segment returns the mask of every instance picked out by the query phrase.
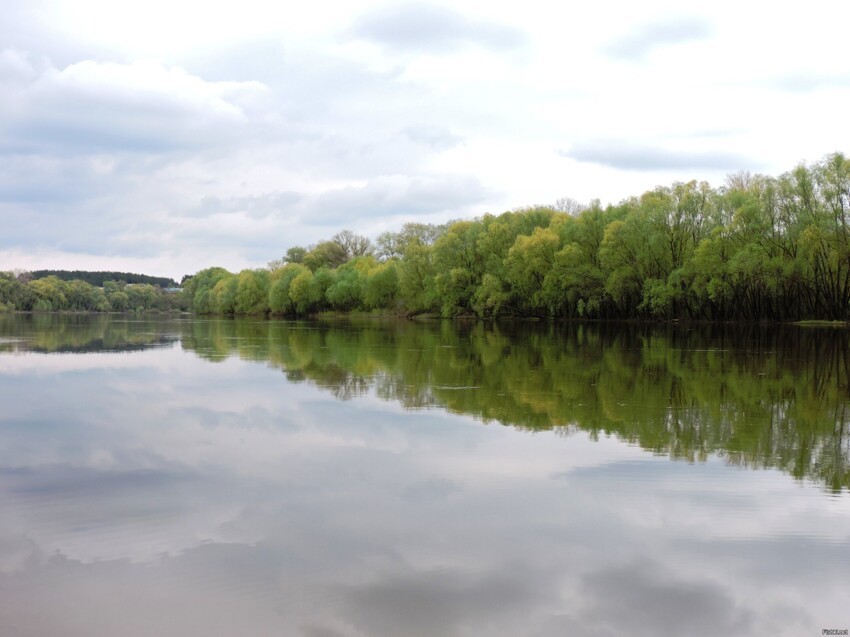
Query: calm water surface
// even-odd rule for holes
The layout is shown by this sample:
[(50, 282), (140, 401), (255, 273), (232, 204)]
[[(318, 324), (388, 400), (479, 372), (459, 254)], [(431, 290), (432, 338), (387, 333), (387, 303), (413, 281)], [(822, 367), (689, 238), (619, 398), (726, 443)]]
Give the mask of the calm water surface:
[(13, 636), (290, 635), (310, 637), (484, 635), (820, 635), (823, 628), (850, 628), (850, 454), (847, 331), (820, 329), (667, 328), (460, 323), (305, 323), (101, 317), (0, 316), (0, 634)]

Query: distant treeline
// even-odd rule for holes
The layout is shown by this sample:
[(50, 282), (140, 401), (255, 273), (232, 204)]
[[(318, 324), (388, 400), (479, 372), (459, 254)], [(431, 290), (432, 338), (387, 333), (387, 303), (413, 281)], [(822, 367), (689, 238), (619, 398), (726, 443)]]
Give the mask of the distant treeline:
[(102, 287), (106, 281), (122, 281), (128, 284), (148, 284), (164, 288), (171, 288), (178, 287), (177, 282), (171, 278), (150, 276), (141, 274), (119, 272), (50, 270), (37, 270), (29, 273), (31, 279), (40, 279), (52, 276), (64, 281), (82, 281), (96, 287)]
[(116, 311), (120, 312), (157, 310), (165, 311), (186, 309), (182, 293), (168, 293), (158, 286), (145, 283), (126, 283), (122, 281), (105, 281), (102, 286), (96, 286), (81, 280), (66, 281), (54, 276), (32, 279), (26, 273), (17, 276), (9, 272), (0, 272), (0, 311), (9, 310), (45, 312), (57, 311), (96, 312)]
[(344, 312), (359, 310), (410, 314), (433, 313), (443, 316), (496, 316), (734, 320), (849, 319), (850, 315), (850, 159), (835, 153), (812, 165), (801, 165), (778, 177), (742, 173), (730, 176), (723, 187), (713, 189), (705, 182), (674, 183), (604, 207), (596, 200), (586, 207), (568, 201), (556, 207), (537, 207), (438, 226), (408, 223), (398, 232), (383, 233), (375, 243), (346, 231), (310, 248), (296, 247), (266, 269), (231, 273), (221, 268), (204, 269), (184, 282), (189, 307), (201, 314), (301, 316), (329, 310)]

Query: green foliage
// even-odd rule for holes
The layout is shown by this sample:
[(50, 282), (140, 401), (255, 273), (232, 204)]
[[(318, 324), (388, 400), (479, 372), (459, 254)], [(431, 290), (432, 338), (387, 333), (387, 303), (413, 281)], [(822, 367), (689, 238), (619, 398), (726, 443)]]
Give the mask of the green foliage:
[(0, 301), (7, 310), (13, 308), (18, 304), (23, 286), (17, 279), (13, 273), (9, 272), (0, 272)]
[(289, 288), (289, 295), (291, 303), (294, 305), (296, 314), (301, 315), (308, 314), (313, 307), (318, 298), (312, 295), (315, 289), (312, 285), (313, 273), (308, 270), (301, 272), (292, 279)]
[[(562, 202), (565, 212), (546, 207), (529, 208), (441, 225), (408, 223), (398, 232), (384, 232), (377, 239), (376, 259), (370, 256), (372, 247), (366, 238), (344, 231), (310, 249), (290, 248), (284, 268), (275, 267), (269, 278), (269, 308), (277, 314), (301, 315), (323, 310), (383, 310), (412, 314), (439, 312), (443, 316), (475, 315), (490, 318), (507, 315), (549, 317), (750, 320), (850, 319), (850, 160), (836, 153), (811, 166), (802, 165), (777, 178), (746, 174), (730, 175), (725, 186), (715, 190), (703, 182), (674, 183), (605, 207), (595, 200), (585, 207)], [(213, 310), (212, 291), (228, 273), (219, 268), (201, 271), (185, 283), (187, 303), (198, 312), (262, 313), (262, 307), (252, 300), (230, 305), (223, 285), (219, 290), (219, 305)], [(9, 280), (0, 284), (0, 299), (15, 297), (17, 307), (48, 299), (52, 306), (63, 306), (66, 289), (14, 291)], [(303, 270), (308, 269), (291, 291), (291, 283)]]
[(331, 307), (339, 311), (348, 311), (360, 307), (369, 273), (376, 266), (373, 257), (359, 257), (348, 262), (337, 269), (334, 283), (328, 287), (325, 296)]
[(129, 284), (137, 283), (153, 285), (162, 288), (174, 288), (179, 286), (176, 281), (167, 277), (157, 277), (140, 274), (120, 272), (90, 271), (37, 270), (28, 273), (33, 280), (52, 276), (64, 281), (81, 281), (95, 287), (102, 287), (106, 281), (122, 281)]
[(138, 310), (143, 310), (155, 307), (158, 290), (153, 286), (146, 284), (128, 284), (123, 290), (127, 294), (129, 306)]
[(395, 305), (398, 294), (399, 286), (398, 265), (396, 261), (388, 261), (377, 266), (369, 272), (366, 280), (363, 298), (365, 306), (369, 309), (391, 308)]
[(307, 250), (300, 246), (295, 246), (288, 249), (286, 253), (285, 260), (286, 263), (294, 263), (299, 264), (303, 263), (305, 259), (307, 254)]
[(545, 281), (555, 266), (555, 255), (560, 246), (560, 239), (557, 233), (549, 228), (536, 227), (530, 236), (520, 234), (510, 249), (506, 260), (507, 278), (526, 313), (537, 315), (549, 315), (546, 299)]
[(315, 311), (321, 311), (329, 308), (327, 297), (327, 290), (335, 283), (335, 272), (325, 268), (319, 268), (313, 275), (310, 281), (310, 289), (309, 293)]
[(434, 270), (433, 286), (436, 296), (440, 301), (440, 310), (442, 315), (448, 317), (464, 314), (471, 314), (473, 297), (483, 275), (482, 261), (478, 249), (478, 241), (483, 229), (482, 223), (478, 221), (459, 221), (450, 225), (445, 233), (436, 240), (432, 250)]
[[(96, 287), (80, 280), (65, 281), (54, 275), (23, 282), (10, 273), (0, 273), (0, 301), (7, 310), (46, 312), (56, 311), (79, 312), (93, 312), (126, 311), (130, 309), (148, 310), (169, 309), (173, 306), (182, 303), (183, 296), (179, 294), (172, 295), (164, 293), (159, 287), (147, 284), (134, 284), (126, 285), (122, 282), (105, 282), (103, 288)], [(167, 296), (176, 301), (164, 301)]]
[(414, 314), (433, 311), (437, 305), (437, 293), (434, 284), (435, 275), (432, 257), (432, 248), (427, 245), (412, 242), (407, 245), (404, 258), (399, 265), (399, 290), (404, 303), (409, 312)]
[(199, 314), (210, 314), (216, 311), (212, 294), (212, 291), (219, 282), (223, 279), (233, 275), (223, 268), (217, 267), (213, 267), (202, 270), (184, 282), (184, 292), (189, 299), (191, 299), (190, 307)]
[(502, 315), (508, 306), (510, 300), (510, 296), (507, 290), (507, 284), (496, 276), (488, 273), (483, 276), (481, 284), (476, 290), (473, 300), (473, 307), (478, 317), (493, 318)]
[(300, 275), (311, 271), (304, 265), (293, 263), (289, 263), (281, 268), (272, 272), (269, 278), (268, 307), (272, 313), (282, 315), (294, 315), (297, 311), (297, 304), (290, 296), (290, 288), (294, 279)]
[(269, 273), (265, 270), (243, 270), (237, 277), (238, 283), (234, 308), (234, 312), (241, 315), (264, 315), (270, 311), (269, 300)]
[(219, 280), (213, 288), (210, 294), (210, 303), (213, 313), (228, 315), (233, 315), (236, 311), (237, 297), (239, 285), (239, 280), (237, 276), (230, 275)]
[(118, 312), (124, 312), (130, 310), (129, 296), (122, 291), (117, 291), (108, 296), (111, 309)]

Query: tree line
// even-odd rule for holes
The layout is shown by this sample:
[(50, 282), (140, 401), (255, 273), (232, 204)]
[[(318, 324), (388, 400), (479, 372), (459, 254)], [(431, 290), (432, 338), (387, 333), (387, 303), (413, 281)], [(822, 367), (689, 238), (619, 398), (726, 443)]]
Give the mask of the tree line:
[(730, 176), (720, 189), (703, 182), (674, 183), (604, 207), (597, 200), (583, 207), (568, 199), (555, 207), (539, 206), (440, 225), (408, 223), (397, 232), (384, 232), (375, 242), (346, 230), (311, 247), (294, 247), (267, 268), (232, 273), (217, 267), (202, 270), (185, 281), (188, 307), (201, 314), (303, 316), (325, 311), (372, 311), (409, 315), (428, 313), (442, 316), (596, 318), (606, 319), (777, 320), (825, 319), (848, 320), (850, 310), (850, 160), (837, 152), (812, 165), (802, 164), (778, 177), (740, 173)]
[(107, 281), (122, 281), (126, 284), (148, 284), (164, 288), (177, 288), (179, 283), (169, 277), (158, 277), (141, 274), (121, 272), (103, 271), (34, 270), (28, 273), (29, 279), (39, 279), (54, 276), (63, 281), (82, 281), (97, 287), (103, 287)]
[(107, 352), (120, 353), (172, 347), (180, 337), (172, 331), (163, 332), (162, 327), (168, 319), (156, 314), (144, 314), (133, 320), (115, 320), (114, 316), (104, 313), (79, 313), (63, 314), (52, 312), (35, 312), (29, 313), (0, 315), (0, 353), (76, 353)]
[(0, 311), (8, 310), (46, 312), (54, 311), (105, 312), (149, 311), (153, 310), (166, 311), (187, 309), (183, 295), (167, 293), (161, 287), (145, 283), (127, 283), (123, 281), (105, 281), (100, 288), (81, 280), (65, 280), (53, 275), (42, 278), (32, 278), (26, 273), (19, 275), (9, 272), (0, 272)]

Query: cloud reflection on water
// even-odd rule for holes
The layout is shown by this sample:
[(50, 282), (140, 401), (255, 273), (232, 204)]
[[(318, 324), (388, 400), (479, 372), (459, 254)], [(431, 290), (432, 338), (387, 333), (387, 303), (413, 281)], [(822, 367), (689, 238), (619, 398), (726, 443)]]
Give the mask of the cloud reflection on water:
[(178, 348), (111, 358), (28, 356), (0, 358), (0, 575), (0, 620), (16, 634), (111, 635), (187, 634), (418, 635), (616, 635), (654, 635), (668, 631), (695, 634), (805, 634), (844, 621), (850, 559), (850, 514), (844, 501), (776, 470), (744, 471), (713, 458), (704, 463), (673, 462), (612, 438), (575, 432), (568, 436), (483, 425), (470, 417), (438, 411), (407, 411), (372, 394), (340, 403), (319, 387), (288, 383), (279, 370), (233, 358), (214, 365)]

